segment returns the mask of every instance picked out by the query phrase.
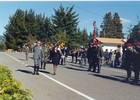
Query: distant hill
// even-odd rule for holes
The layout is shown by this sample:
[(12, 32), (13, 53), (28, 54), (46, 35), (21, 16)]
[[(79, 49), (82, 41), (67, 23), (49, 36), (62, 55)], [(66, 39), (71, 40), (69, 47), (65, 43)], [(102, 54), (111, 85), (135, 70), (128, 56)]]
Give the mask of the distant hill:
[(0, 36), (0, 42), (5, 42), (5, 37), (1, 35)]

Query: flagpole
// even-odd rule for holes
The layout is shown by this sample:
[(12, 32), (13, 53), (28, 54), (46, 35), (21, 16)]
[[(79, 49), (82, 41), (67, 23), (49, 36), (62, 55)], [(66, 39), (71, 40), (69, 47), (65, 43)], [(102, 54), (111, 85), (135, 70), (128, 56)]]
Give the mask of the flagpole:
[(94, 29), (93, 36), (93, 43), (95, 43), (94, 39), (96, 39), (96, 21), (94, 21), (93, 25)]

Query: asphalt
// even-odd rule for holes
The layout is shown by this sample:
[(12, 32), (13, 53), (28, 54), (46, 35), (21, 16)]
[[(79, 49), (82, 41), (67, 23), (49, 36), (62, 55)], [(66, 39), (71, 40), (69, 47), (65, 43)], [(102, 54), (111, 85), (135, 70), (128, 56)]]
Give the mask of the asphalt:
[[(33, 67), (34, 63), (32, 58), (33, 54), (29, 54), (29, 59), (27, 62), (25, 59), (25, 53), (14, 53), (0, 52), (0, 64), (1, 64), (8, 67), (13, 72), (12, 74), (15, 78), (17, 80), (21, 82), (22, 84), (21, 88), (26, 89), (30, 89), (33, 95), (34, 95), (34, 99), (32, 100), (139, 100), (140, 98), (140, 83), (137, 83), (129, 82), (125, 80), (126, 76), (126, 71), (121, 69), (116, 68), (112, 68), (105, 66), (104, 65), (101, 69), (101, 73), (95, 73), (87, 71), (88, 67), (88, 66), (81, 67), (79, 64), (69, 63), (71, 62), (71, 58), (69, 58), (68, 63), (68, 65), (64, 66), (58, 65), (57, 70), (57, 74), (53, 76), (53, 65), (49, 63), (46, 65), (46, 69), (40, 69), (40, 75), (33, 75)], [(132, 76), (134, 76), (133, 73)]]

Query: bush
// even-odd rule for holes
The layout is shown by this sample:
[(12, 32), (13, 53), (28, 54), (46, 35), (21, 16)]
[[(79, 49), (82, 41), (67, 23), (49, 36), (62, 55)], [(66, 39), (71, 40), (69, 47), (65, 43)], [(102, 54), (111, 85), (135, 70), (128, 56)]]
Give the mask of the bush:
[(0, 43), (0, 51), (2, 51), (6, 50), (6, 46), (5, 43), (1, 42), (3, 43)]
[(12, 75), (10, 74), (13, 72), (7, 69), (9, 68), (2, 65), (0, 65), (0, 89), (1, 93), (0, 96), (0, 100), (31, 100), (30, 96), (32, 96), (34, 99), (33, 95), (32, 95), (30, 90), (26, 89), (25, 90), (20, 88), (21, 84), (22, 83), (14, 79)]

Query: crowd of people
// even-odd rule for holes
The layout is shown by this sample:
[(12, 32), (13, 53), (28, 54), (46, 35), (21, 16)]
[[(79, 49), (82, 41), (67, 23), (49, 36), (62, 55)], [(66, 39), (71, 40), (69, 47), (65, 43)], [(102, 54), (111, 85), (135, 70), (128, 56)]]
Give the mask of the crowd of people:
[[(33, 53), (34, 63), (34, 71), (33, 75), (35, 74), (39, 75), (38, 70), (39, 72), (39, 67), (45, 69), (45, 68), (47, 61), (53, 64), (54, 74), (55, 76), (56, 74), (57, 65), (60, 64), (64, 66), (68, 65), (67, 64), (67, 59), (69, 54), (72, 58), (71, 64), (72, 63), (78, 63), (82, 66), (80, 67), (87, 66), (88, 66), (88, 71), (90, 71), (100, 73), (101, 71), (101, 66), (106, 65), (104, 66), (108, 65), (112, 67), (117, 67), (119, 66), (127, 71), (127, 76), (126, 80), (130, 81), (131, 79), (131, 74), (132, 70), (134, 71), (135, 75), (135, 77), (134, 82), (138, 82), (139, 77), (140, 65), (140, 44), (136, 43), (132, 48), (130, 43), (125, 44), (123, 49), (123, 53), (121, 54), (119, 45), (118, 48), (114, 51), (110, 50), (110, 52), (109, 53), (107, 48), (104, 52), (100, 42), (93, 43), (89, 43), (89, 47), (88, 48), (72, 49), (69, 53), (69, 51), (67, 48), (67, 46), (53, 45), (47, 45), (47, 43), (44, 43), (41, 47), (41, 43), (42, 42), (38, 41), (36, 47), (35, 45), (33, 49), (34, 55)], [(28, 56), (29, 48), (30, 47), (26, 46), (26, 60), (28, 60)]]
[[(37, 74), (38, 76), (39, 74), (39, 69), (46, 69), (46, 63), (48, 62), (53, 64), (54, 74), (55, 76), (56, 74), (57, 65), (60, 64), (66, 66), (67, 64), (68, 51), (67, 46), (63, 46), (61, 47), (60, 45), (50, 44), (52, 45), (47, 45), (47, 43), (41, 44), (40, 40), (39, 42), (38, 40), (35, 46), (33, 46), (33, 50), (34, 66), (34, 71), (33, 75)], [(26, 56), (26, 60), (28, 60), (28, 57), (29, 49), (28, 45), (26, 45), (25, 52)]]

